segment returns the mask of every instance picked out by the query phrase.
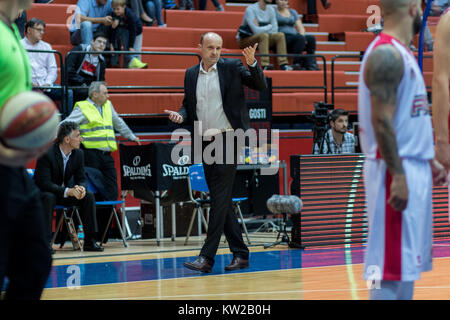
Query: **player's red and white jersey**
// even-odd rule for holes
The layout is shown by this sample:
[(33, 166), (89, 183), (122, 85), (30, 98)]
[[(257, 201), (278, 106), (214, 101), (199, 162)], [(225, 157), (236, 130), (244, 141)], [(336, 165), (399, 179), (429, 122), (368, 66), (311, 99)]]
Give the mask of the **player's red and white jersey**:
[(400, 84), (397, 91), (396, 108), (396, 112), (394, 116), (394, 127), (396, 135), (398, 148), (400, 157), (404, 157), (420, 159), (430, 159), (434, 158), (433, 136), (430, 111), (425, 84), (422, 73), (412, 52), (400, 42), (391, 36), (381, 33), (369, 46), (366, 52), (361, 66), (359, 79), (358, 108), (358, 113), (360, 128), (360, 133), (361, 145), (366, 157), (372, 159), (379, 158), (379, 152), (371, 120), (371, 108), (370, 91), (367, 86), (364, 79), (364, 72), (367, 60), (372, 52), (377, 46), (385, 44), (391, 44), (400, 52), (403, 61), (404, 71)]

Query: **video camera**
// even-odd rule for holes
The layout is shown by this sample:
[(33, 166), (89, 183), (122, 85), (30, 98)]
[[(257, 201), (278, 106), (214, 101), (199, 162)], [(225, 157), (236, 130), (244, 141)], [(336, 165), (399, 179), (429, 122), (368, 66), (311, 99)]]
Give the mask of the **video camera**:
[(316, 102), (314, 105), (314, 111), (312, 111), (312, 116), (316, 125), (328, 125), (329, 110), (333, 110), (334, 106), (330, 104), (326, 104), (322, 102)]
[(334, 109), (334, 104), (327, 104), (323, 102), (314, 102), (314, 111), (312, 111), (312, 117), (314, 122), (313, 131), (313, 147), (312, 152), (314, 155), (314, 151), (317, 145), (319, 149), (319, 153), (322, 153), (324, 140), (324, 136), (326, 132), (329, 128), (329, 111)]

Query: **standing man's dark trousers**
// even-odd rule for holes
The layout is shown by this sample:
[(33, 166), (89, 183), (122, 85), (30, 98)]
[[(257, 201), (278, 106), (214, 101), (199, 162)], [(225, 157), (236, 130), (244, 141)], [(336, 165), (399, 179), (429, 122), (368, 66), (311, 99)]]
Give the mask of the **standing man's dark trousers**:
[(42, 192), (41, 196), (46, 219), (48, 234), (47, 242), (50, 242), (52, 237), (52, 218), (55, 205), (72, 206), (79, 206), (79, 212), (86, 238), (89, 240), (94, 239), (97, 231), (98, 231), (97, 224), (96, 214), (95, 197), (91, 191), (86, 191), (86, 195), (83, 199), (79, 200), (73, 197), (61, 198), (50, 192)]
[(96, 194), (96, 199), (99, 200), (112, 201), (117, 200), (118, 194), (117, 175), (114, 160), (110, 152), (107, 152), (96, 149), (87, 149), (83, 147), (85, 163), (85, 167), (90, 167), (95, 168), (102, 172), (103, 175), (104, 189), (107, 194), (102, 199), (98, 199)]
[(47, 235), (43, 210), (39, 190), (35, 185), (24, 168), (16, 168), (0, 165), (0, 175), (1, 179), (0, 188), (0, 288), (3, 289), (5, 275), (9, 281), (6, 290), (5, 299), (21, 299), (28, 300), (40, 298), (51, 268), (52, 259), (50, 249), (46, 239)]
[[(213, 266), (215, 257), (219, 244), (222, 233), (224, 233), (231, 251), (235, 257), (239, 257), (248, 260), (249, 256), (249, 251), (243, 240), (242, 231), (233, 208), (232, 201), (232, 193), (237, 164), (236, 159), (236, 143), (232, 146), (226, 144), (226, 135), (222, 133), (223, 147), (223, 164), (213, 163), (215, 164), (207, 164), (203, 158), (205, 177), (210, 191), (211, 205), (206, 241), (200, 252), (200, 256), (205, 257)], [(204, 141), (202, 147), (203, 156), (210, 154), (211, 142)], [(233, 153), (233, 164), (226, 164), (226, 156), (229, 152)], [(212, 156), (216, 155), (213, 151)], [(209, 144), (210, 146), (205, 152)]]
[[(99, 192), (95, 196), (95, 201), (115, 201), (118, 197), (117, 175), (114, 160), (110, 152), (107, 152), (96, 149), (87, 149), (83, 147), (85, 163), (85, 167), (90, 167), (98, 169), (103, 174), (103, 185), (102, 196)], [(97, 207), (97, 214), (98, 228), (97, 239), (99, 242), (107, 226), (109, 216), (111, 212), (111, 207)], [(106, 236), (105, 242), (109, 239)]]

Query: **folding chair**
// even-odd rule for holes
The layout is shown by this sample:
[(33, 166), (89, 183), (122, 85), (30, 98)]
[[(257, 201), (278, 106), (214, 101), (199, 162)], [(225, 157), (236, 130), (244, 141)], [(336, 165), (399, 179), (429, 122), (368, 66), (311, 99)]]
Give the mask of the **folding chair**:
[[(83, 247), (81, 242), (78, 237), (76, 228), (73, 222), (73, 213), (76, 213), (79, 222), (82, 226), (82, 221), (79, 215), (78, 207), (74, 206), (68, 206), (56, 205), (53, 211), (62, 211), (62, 214), (60, 218), (56, 227), (55, 232), (52, 238), (50, 246), (52, 246), (54, 243), (61, 227), (63, 222), (65, 223), (70, 238), (73, 246), (74, 250), (79, 250), (83, 251)], [(30, 178), (33, 178), (35, 170), (33, 169), (27, 169), (28, 175), (29, 173)], [(63, 247), (64, 243), (61, 243), (59, 248)]]
[[(195, 207), (190, 222), (185, 242), (185, 246), (186, 245), (191, 232), (194, 219), (197, 213), (205, 207), (210, 207), (210, 198), (205, 199), (199, 198), (194, 199), (193, 194), (194, 191), (198, 191), (204, 193), (209, 193), (209, 189), (205, 178), (203, 166), (202, 164), (195, 164), (189, 167), (188, 187), (189, 186), (190, 201), (195, 204)], [(243, 217), (242, 212), (240, 208), (240, 203), (249, 199), (246, 197), (239, 198), (232, 198), (233, 206), (235, 211), (239, 216), (244, 231), (247, 239), (248, 243), (251, 244), (247, 229)], [(205, 226), (206, 231), (207, 229), (207, 223), (202, 213), (201, 215), (202, 221)]]
[[(76, 228), (73, 222), (73, 213), (76, 213), (79, 222), (82, 226), (82, 221), (79, 215), (78, 208), (75, 206), (66, 206), (56, 205), (54, 209), (56, 211), (62, 211), (61, 216), (55, 229), (55, 232), (52, 238), (51, 243), (51, 247), (55, 241), (60, 229), (63, 222), (65, 223), (67, 230), (73, 246), (74, 250), (78, 250), (83, 251), (83, 246), (80, 239), (78, 237)], [(60, 247), (61, 249), (65, 243), (60, 243)]]
[[(190, 202), (194, 204), (195, 206), (189, 225), (185, 241), (185, 246), (187, 243), (191, 233), (194, 220), (197, 214), (199, 214), (206, 231), (208, 228), (207, 223), (203, 213), (203, 209), (210, 207), (210, 198), (205, 199), (201, 197), (206, 193), (209, 193), (209, 189), (207, 185), (206, 181), (204, 177), (203, 166), (197, 164), (189, 167), (188, 185), (189, 191)], [(201, 192), (200, 197), (194, 198), (194, 191)]]
[[(95, 202), (96, 206), (101, 207), (111, 207), (111, 213), (109, 217), (107, 225), (106, 224), (105, 230), (102, 236), (101, 243), (102, 245), (104, 242), (104, 240), (111, 224), (112, 220), (114, 216), (124, 245), (124, 247), (128, 247), (128, 244), (123, 233), (122, 227), (119, 218), (117, 214), (116, 207), (118, 205), (123, 205), (125, 201), (123, 200), (115, 200), (113, 201), (97, 201)], [(98, 191), (94, 184), (91, 182), (89, 176), (87, 175), (88, 188), (86, 188), (90, 191), (95, 195)]]

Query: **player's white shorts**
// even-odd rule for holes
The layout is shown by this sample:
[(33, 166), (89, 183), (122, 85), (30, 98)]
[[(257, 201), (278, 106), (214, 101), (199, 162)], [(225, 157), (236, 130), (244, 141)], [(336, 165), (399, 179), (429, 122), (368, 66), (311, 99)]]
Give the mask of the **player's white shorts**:
[(391, 175), (387, 170), (384, 160), (376, 160), (366, 159), (364, 167), (364, 175), (369, 226), (368, 241), (365, 255), (364, 280), (413, 281), (419, 279), (421, 272), (432, 270), (432, 176), (429, 162), (425, 160), (403, 159), (402, 163), (406, 176), (409, 194), (407, 208), (402, 212), (395, 211), (386, 203), (390, 196), (390, 187)]

